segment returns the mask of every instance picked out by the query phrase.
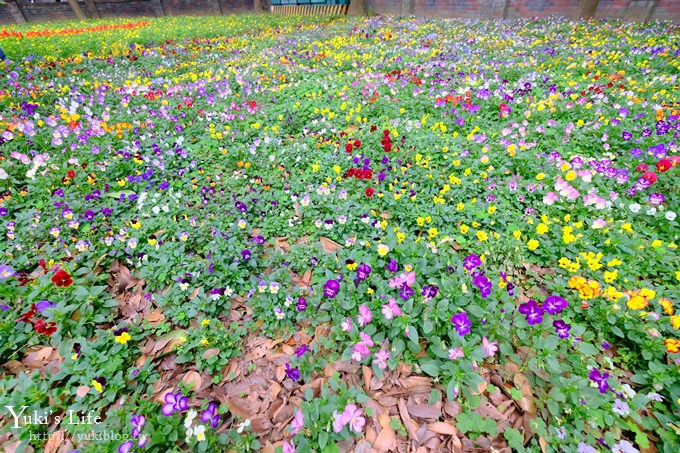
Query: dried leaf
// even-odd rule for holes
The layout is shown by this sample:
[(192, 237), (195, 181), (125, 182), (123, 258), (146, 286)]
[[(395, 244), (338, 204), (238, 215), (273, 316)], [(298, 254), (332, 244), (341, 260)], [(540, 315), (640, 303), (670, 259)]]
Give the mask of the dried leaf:
[(532, 392), (531, 385), (525, 375), (521, 373), (515, 373), (513, 380), (516, 387), (521, 391), (523, 396), (517, 403), (522, 410), (530, 414), (536, 414), (536, 409), (534, 399)]
[(24, 358), (23, 363), (30, 368), (39, 369), (43, 368), (49, 363), (49, 359), (55, 349), (51, 347), (41, 347), (38, 350), (30, 353)]
[(166, 319), (159, 307), (152, 312), (148, 314), (145, 318), (148, 322), (154, 325), (157, 323), (163, 322)]
[(333, 253), (337, 252), (339, 248), (342, 248), (342, 246), (336, 242), (332, 240), (325, 237), (321, 237), (320, 240), (323, 250), (329, 253)]
[(202, 358), (204, 360), (217, 355), (220, 353), (220, 349), (218, 348), (210, 348), (203, 353)]
[(427, 425), (427, 429), (438, 434), (443, 434), (453, 436), (457, 436), (457, 429), (453, 424), (445, 422), (434, 422)]
[(198, 294), (202, 288), (203, 287), (198, 287), (193, 290), (189, 297), (189, 300), (192, 301)]
[(370, 384), (373, 373), (370, 367), (363, 365), (362, 368), (362, 374), (363, 378), (364, 388), (368, 395), (369, 393), (370, 395)]
[(381, 430), (373, 444), (373, 448), (379, 452), (385, 452), (391, 449), (396, 440), (396, 435), (394, 430), (388, 425)]
[(50, 434), (46, 443), (44, 451), (46, 453), (57, 453), (59, 448), (64, 442), (64, 430), (59, 430)]
[(411, 416), (426, 419), (438, 419), (441, 415), (441, 408), (434, 405), (424, 404), (415, 404), (411, 405), (407, 405), (407, 410)]
[(547, 443), (546, 439), (542, 436), (539, 436), (539, 443), (542, 453), (546, 453), (547, 449)]
[(186, 373), (182, 379), (182, 383), (190, 387), (194, 390), (199, 390), (202, 383), (202, 379), (199, 373), (196, 371), (191, 370)]
[(409, 415), (406, 403), (403, 398), (400, 398), (398, 402), (398, 408), (400, 416), (405, 427), (409, 435), (409, 439), (416, 440), (416, 431), (412, 424), (412, 420)]
[(79, 386), (76, 391), (76, 395), (80, 398), (84, 398), (87, 394), (89, 392), (90, 388), (89, 386), (83, 385), (84, 386)]
[[(357, 453), (371, 453), (374, 451), (371, 447), (370, 443), (365, 440), (360, 440), (362, 441), (357, 442), (356, 447), (355, 445), (354, 452)], [(341, 451), (343, 451), (342, 448)]]

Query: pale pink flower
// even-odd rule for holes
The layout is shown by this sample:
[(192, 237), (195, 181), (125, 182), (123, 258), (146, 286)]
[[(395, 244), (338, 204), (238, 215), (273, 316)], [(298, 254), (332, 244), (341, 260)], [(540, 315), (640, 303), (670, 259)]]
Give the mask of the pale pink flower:
[(360, 336), (362, 342), (366, 344), (369, 348), (370, 347), (374, 346), (374, 342), (372, 341), (371, 337), (363, 332), (360, 332), (359, 336)]
[(388, 304), (382, 305), (382, 312), (384, 316), (387, 320), (391, 320), (396, 316), (400, 316), (403, 314), (401, 311), (394, 298), (390, 298)]
[(304, 416), (301, 410), (298, 410), (295, 415), (293, 420), (291, 423), (291, 435), (295, 435), (296, 434), (302, 430), (304, 426)]
[(293, 443), (292, 439), (288, 439), (284, 442), (283, 447), (283, 453), (297, 453), (296, 447)]
[(483, 343), (482, 347), (486, 356), (489, 357), (493, 357), (496, 353), (498, 350), (498, 342), (489, 342), (486, 336), (482, 337)]
[(342, 415), (344, 420), (346, 420), (345, 424), (349, 424), (350, 431), (354, 431), (355, 433), (359, 433), (363, 430), (365, 423), (365, 419), (362, 415), (362, 410), (352, 403), (346, 406), (345, 410)]
[(343, 415), (345, 414), (340, 414), (339, 415), (337, 411), (333, 411), (333, 429), (335, 433), (339, 433), (343, 428), (346, 423), (343, 420)]
[(387, 363), (386, 361), (390, 358), (390, 354), (389, 352), (384, 350), (380, 350), (379, 352), (375, 354), (375, 357), (374, 362), (379, 368), (383, 370), (387, 368)]
[(547, 205), (552, 205), (559, 200), (559, 199), (558, 195), (553, 192), (549, 192), (544, 196), (543, 201), (543, 203)]
[(352, 328), (352, 318), (348, 317), (341, 323), (341, 330), (345, 332), (350, 332)]
[(606, 226), (607, 224), (608, 223), (604, 220), (602, 219), (595, 219), (597, 220), (593, 221), (592, 228), (595, 229), (600, 229)]
[(359, 307), (359, 314), (357, 318), (358, 324), (362, 327), (372, 321), (372, 315), (370, 310), (367, 306), (363, 305)]
[(464, 357), (464, 353), (461, 346), (457, 348), (453, 349), (449, 349), (448, 353), (449, 355), (449, 359), (453, 360)]

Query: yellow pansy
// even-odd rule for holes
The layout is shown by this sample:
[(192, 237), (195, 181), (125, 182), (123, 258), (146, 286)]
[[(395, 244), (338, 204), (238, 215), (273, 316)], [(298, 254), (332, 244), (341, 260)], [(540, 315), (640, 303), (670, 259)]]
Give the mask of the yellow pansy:
[(534, 239), (531, 240), (527, 242), (527, 247), (532, 251), (538, 248), (540, 244), (538, 240)]
[(548, 226), (544, 223), (539, 223), (536, 228), (536, 232), (539, 234), (544, 234), (549, 231), (549, 230)]
[(479, 230), (481, 231), (477, 231), (476, 235), (479, 241), (486, 241), (488, 238), (488, 236), (486, 232)]

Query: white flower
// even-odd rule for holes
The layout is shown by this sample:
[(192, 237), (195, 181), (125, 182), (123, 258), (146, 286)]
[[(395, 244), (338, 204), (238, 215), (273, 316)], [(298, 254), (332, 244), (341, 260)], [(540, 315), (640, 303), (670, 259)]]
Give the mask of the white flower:
[(238, 425), (237, 431), (238, 433), (242, 433), (243, 432), (245, 428), (249, 427), (251, 423), (250, 419), (246, 419), (246, 420)]
[(630, 205), (629, 208), (633, 213), (636, 213), (640, 211), (641, 207), (639, 204), (635, 203), (634, 203)]
[(188, 444), (189, 443), (193, 434), (193, 432), (192, 428), (188, 427), (186, 430), (186, 436), (185, 440)]
[(3, 180), (8, 179), (8, 174), (5, 169), (1, 168), (0, 169), (0, 180)]
[(197, 412), (193, 409), (191, 409), (187, 412), (186, 417), (184, 422), (184, 426), (189, 429), (193, 423), (193, 419), (197, 416)]
[(655, 207), (649, 207), (646, 212), (649, 215), (654, 215), (656, 212), (657, 211)]
[(626, 397), (628, 399), (635, 397), (636, 393), (629, 384), (623, 384), (622, 387), (622, 392)]
[(667, 213), (666, 211), (665, 217), (667, 220), (672, 221), (676, 218), (676, 213), (673, 211), (668, 211)]
[(651, 401), (663, 401), (663, 396), (655, 392), (651, 392), (647, 394), (647, 398)]
[(194, 429), (194, 433), (198, 441), (203, 441), (206, 439), (205, 434), (205, 426), (203, 425), (199, 425)]

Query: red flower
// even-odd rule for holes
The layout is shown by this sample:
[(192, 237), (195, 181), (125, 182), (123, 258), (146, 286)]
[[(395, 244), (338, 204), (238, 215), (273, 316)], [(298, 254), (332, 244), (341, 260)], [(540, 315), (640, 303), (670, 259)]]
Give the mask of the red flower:
[(355, 149), (359, 149), (362, 143), (359, 139), (355, 139), (354, 142), (354, 147)]
[(648, 170), (648, 165), (643, 163), (640, 163), (636, 168), (636, 170), (640, 172), (644, 172)]
[(352, 153), (353, 148), (352, 144), (348, 143), (347, 145), (346, 143), (345, 149), (346, 153)]
[(651, 183), (653, 183), (657, 181), (657, 176), (655, 173), (651, 172), (645, 172), (642, 177)]
[(365, 194), (368, 198), (370, 198), (374, 195), (375, 191), (372, 187), (370, 187), (366, 189)]
[(47, 271), (46, 264), (45, 260), (41, 258), (39, 261), (39, 265), (46, 273)]
[(34, 330), (41, 334), (45, 334), (45, 335), (49, 336), (56, 332), (56, 322), (48, 322), (46, 323), (42, 320), (38, 320), (33, 324)]
[(66, 287), (70, 286), (73, 282), (72, 278), (65, 270), (60, 270), (52, 277), (52, 281), (59, 287)]
[(75, 172), (73, 170), (69, 170), (67, 174), (70, 179), (74, 179), (75, 177)]
[(31, 310), (25, 313), (21, 314), (17, 322), (19, 321), (27, 323), (32, 322), (32, 318), (36, 315), (36, 307), (34, 303)]
[(372, 179), (373, 174), (372, 170), (368, 169), (367, 169), (363, 171), (363, 175), (364, 179), (368, 179), (368, 180)]
[(667, 159), (663, 159), (658, 162), (657, 161), (656, 167), (659, 172), (663, 173), (670, 169), (672, 165), (671, 161)]

